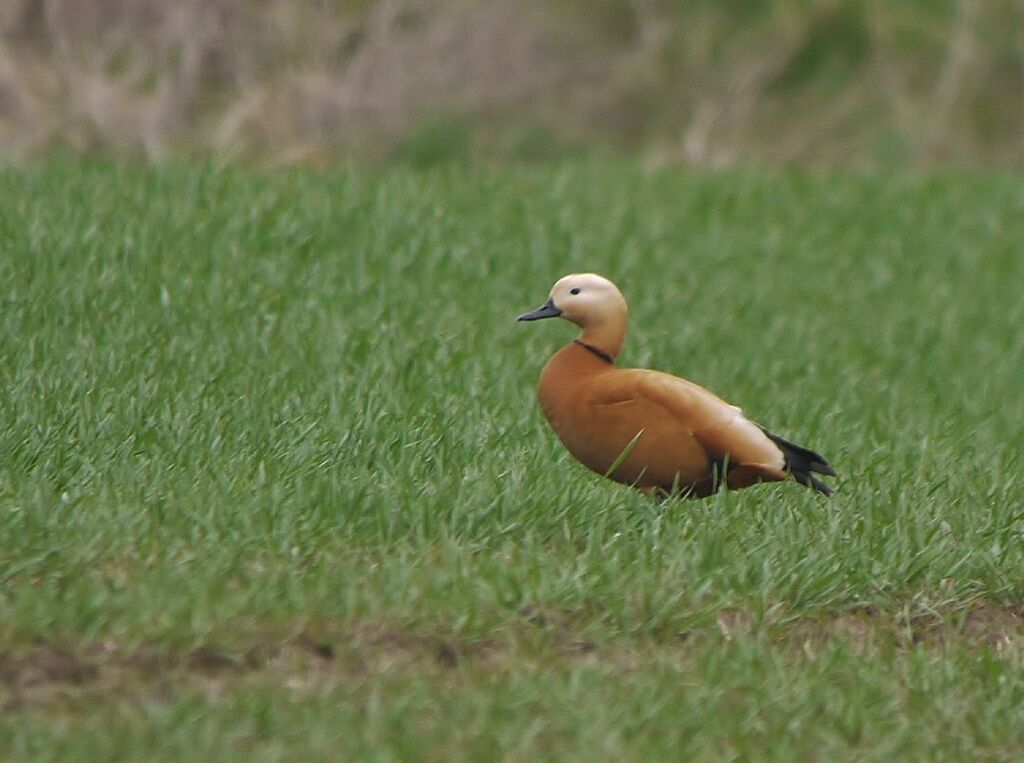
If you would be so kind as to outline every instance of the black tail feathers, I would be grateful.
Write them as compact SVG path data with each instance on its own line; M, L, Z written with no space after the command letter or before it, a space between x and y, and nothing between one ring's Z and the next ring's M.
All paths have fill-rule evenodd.
M831 476L837 476L835 471L820 454L797 445L764 429L765 434L783 451L787 469L798 483L811 488L827 496L833 492L830 487L813 476L815 474Z

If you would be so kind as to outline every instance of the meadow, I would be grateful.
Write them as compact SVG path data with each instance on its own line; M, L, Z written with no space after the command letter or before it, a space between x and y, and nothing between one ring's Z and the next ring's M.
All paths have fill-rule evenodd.
M1018 760L1024 747L1024 516L1020 496L1024 365L1024 187L1018 174L960 172L827 174L739 169L719 172L645 171L627 162L594 160L505 168L342 168L320 173L172 163L150 168L68 158L0 172L0 760L556 760ZM567 323L516 324L515 316L542 303L556 277L583 269L613 277L630 301L632 324L621 363L667 370L712 388L775 432L824 453L841 475L829 500L791 484L765 485L700 501L651 502L576 465L546 427L533 394L547 356L575 335Z

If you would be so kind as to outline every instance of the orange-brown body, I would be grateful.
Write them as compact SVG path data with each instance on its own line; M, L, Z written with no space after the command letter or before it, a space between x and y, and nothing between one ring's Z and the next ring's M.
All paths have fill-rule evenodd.
M625 301L612 282L589 273L564 277L555 286L546 305L521 317L521 321L560 316L582 326L580 337L550 358L541 375L537 392L544 415L569 452L591 470L650 493L705 497L724 484L736 490L761 482L783 481L792 474L799 482L828 495L830 489L810 474L835 474L820 455L777 437L745 417L741 410L694 383L659 371L619 368L613 363L623 344L628 319Z
M726 485L735 489L761 482L787 479L782 451L737 409L702 388L676 377L654 371L616 368L575 342L554 354L542 373L537 393L545 416L569 452L590 469L622 483L649 490L688 493L700 498L716 491L720 472L727 470ZM629 447L628 454L612 474L607 472Z

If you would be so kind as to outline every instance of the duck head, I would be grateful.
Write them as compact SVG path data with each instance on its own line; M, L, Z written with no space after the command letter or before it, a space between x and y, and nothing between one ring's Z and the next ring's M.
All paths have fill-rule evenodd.
M533 321L545 318L560 317L577 325L582 329L579 339L613 357L618 355L625 337L628 320L628 311L626 302L618 288L610 280L595 274L585 273L567 275L555 283L545 304L533 311L519 316L518 321Z

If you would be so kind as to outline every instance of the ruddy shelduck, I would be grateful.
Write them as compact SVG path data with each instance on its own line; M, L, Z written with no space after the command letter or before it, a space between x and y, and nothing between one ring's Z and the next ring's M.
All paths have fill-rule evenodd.
M522 322L560 316L583 329L577 338L550 358L539 379L538 396L544 415L569 452L591 470L659 497L674 495L705 497L716 492L722 484L733 490L764 482L782 481L790 478L827 496L833 491L813 475L836 475L823 456L785 440L745 417L741 410L694 383L666 373L651 370L619 368L615 365L626 335L628 316L627 303L614 283L597 274L571 274L556 282L545 305L518 318Z

